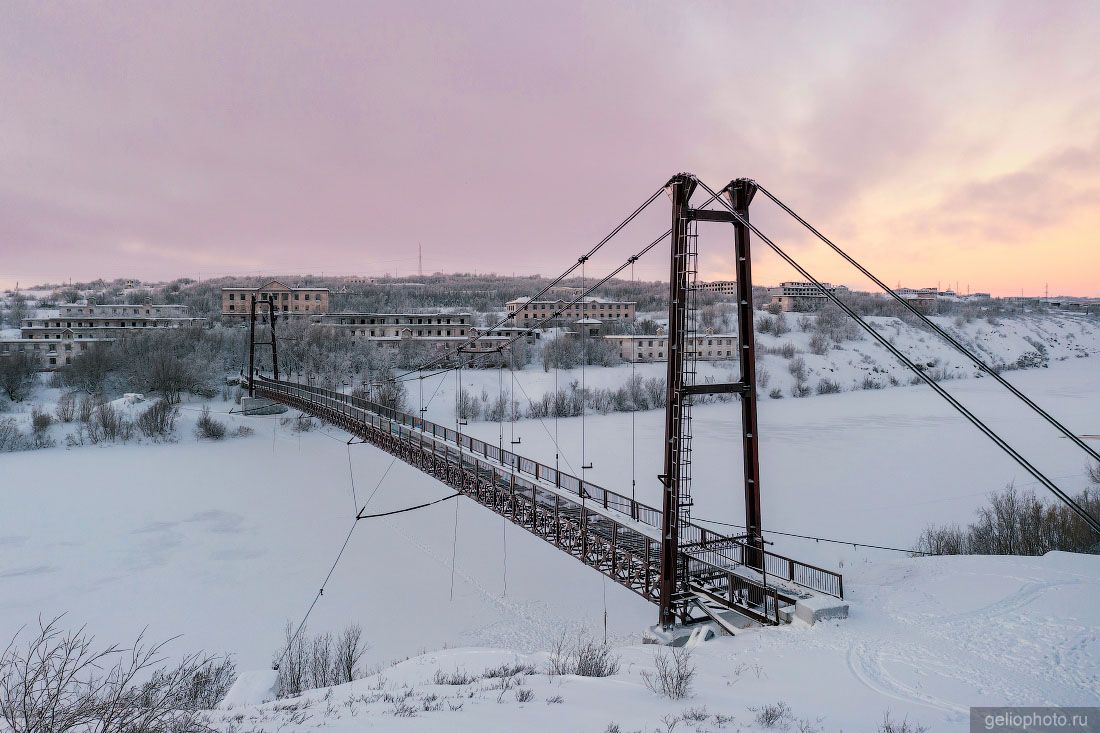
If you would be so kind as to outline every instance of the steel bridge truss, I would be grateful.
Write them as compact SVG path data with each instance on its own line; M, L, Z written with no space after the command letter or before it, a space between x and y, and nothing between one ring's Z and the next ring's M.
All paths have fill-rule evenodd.
M316 386L256 376L253 385L255 394L285 404L330 423L404 461L551 544L655 604L660 604L662 511L462 433L364 399ZM678 622L689 623L710 618L715 608L733 610L765 625L781 623L780 611L806 590L843 597L841 575L747 545L745 538L722 535L689 522L680 526L678 573L687 585L673 600Z

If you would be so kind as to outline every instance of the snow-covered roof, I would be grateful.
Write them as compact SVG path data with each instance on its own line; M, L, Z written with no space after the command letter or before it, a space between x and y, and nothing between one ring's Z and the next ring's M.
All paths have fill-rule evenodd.
M505 305L517 305L532 302L554 304L570 303L575 299L567 298L545 299L537 301L533 301L530 297L524 296L508 301ZM580 299L578 302L601 304L615 304L634 305L635 301L623 301L613 300L590 296Z

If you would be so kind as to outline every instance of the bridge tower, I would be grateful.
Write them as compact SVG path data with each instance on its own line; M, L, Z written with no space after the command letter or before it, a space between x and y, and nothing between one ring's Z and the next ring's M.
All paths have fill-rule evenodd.
M719 194L727 197L734 212L691 207L690 201L698 183L692 174L682 173L671 178L667 187L672 200L667 357L665 432L663 473L658 477L663 485L658 624L665 629L688 620L686 599L690 597L680 528L690 521L692 503L690 493L691 461L691 404L695 394L736 393L741 397L743 436L746 561L752 567L763 568L755 363L750 245L750 232L747 225L749 205L757 189L750 179L735 179ZM698 343L691 339L696 321L694 309L697 268L697 223L701 221L733 224L740 373L739 382L716 384L696 383L695 360Z
M273 380L279 381L279 371L277 353L277 341L275 329L275 324L278 317L272 301L253 298L250 303L249 332L248 372L247 376L248 394L250 398L255 396L255 356L256 346L270 346ZM264 304L267 308L270 328L269 341L256 341L257 309Z

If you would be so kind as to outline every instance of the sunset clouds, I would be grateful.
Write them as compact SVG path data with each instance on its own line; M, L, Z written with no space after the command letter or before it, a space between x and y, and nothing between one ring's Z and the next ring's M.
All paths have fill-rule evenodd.
M240 272L414 272L417 241L423 243L426 269L555 273L676 171L691 170L716 185L743 174L767 184L891 283L964 285L1001 294L1051 292L1100 296L1100 6L1093 3L708 3L704 4L352 3L3 4L0 12L0 285L103 275L160 278ZM859 286L863 284L762 206L754 216L824 278ZM756 278L765 283L790 276L774 258L761 256ZM704 256L709 276L729 275L728 253L717 247ZM656 278L665 268L659 257L638 272Z

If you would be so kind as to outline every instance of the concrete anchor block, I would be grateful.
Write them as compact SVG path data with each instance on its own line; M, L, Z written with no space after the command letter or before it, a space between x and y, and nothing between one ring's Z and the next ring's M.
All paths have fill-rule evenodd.
M820 595L814 595L808 598L796 600L793 616L811 625L819 621L834 619L847 619L849 608L848 603L835 597ZM789 613L789 609L784 609L785 612Z
M284 413L289 410L286 406L263 397L243 397L240 406L240 412L247 415L271 415Z

